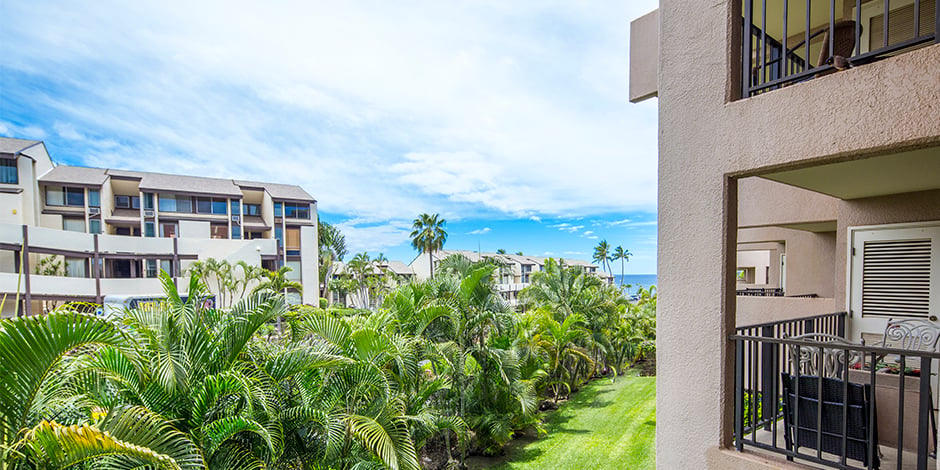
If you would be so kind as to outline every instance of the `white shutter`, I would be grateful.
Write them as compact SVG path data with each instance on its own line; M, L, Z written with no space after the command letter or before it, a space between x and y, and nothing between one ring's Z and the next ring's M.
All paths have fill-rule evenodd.
M920 239L873 241L865 241L863 250L862 283L862 316L911 317L927 317L930 313L930 294L932 238Z

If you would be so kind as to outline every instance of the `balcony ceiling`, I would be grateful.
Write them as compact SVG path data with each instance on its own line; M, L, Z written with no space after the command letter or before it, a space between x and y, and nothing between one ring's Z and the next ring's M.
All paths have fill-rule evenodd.
M848 161L762 175L764 178L847 200L940 189L940 146L884 156Z

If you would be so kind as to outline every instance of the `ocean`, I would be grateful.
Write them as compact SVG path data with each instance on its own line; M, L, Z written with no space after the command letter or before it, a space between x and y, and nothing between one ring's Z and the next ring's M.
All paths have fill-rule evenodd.
M646 288L657 283L657 274L626 274L622 276L618 274L614 274L614 282L619 285L625 284L631 286L627 292L631 294L636 293L639 286Z

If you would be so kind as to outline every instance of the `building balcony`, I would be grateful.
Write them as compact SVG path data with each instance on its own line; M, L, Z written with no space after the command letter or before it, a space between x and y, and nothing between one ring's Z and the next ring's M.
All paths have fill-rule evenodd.
M744 0L742 9L745 28L742 50L742 97L752 96L869 63L938 42L937 28L940 23L940 11L936 7L936 0L854 0L842 0L827 2L804 2L784 0Z
M927 469L936 467L936 442L937 372L940 356L936 343L940 328L923 323L907 330L909 323L899 322L904 328L888 328L877 344L854 343L845 339L848 319L844 312L739 327L729 339L735 344L734 440L736 451L783 459L818 468L863 469L868 468Z

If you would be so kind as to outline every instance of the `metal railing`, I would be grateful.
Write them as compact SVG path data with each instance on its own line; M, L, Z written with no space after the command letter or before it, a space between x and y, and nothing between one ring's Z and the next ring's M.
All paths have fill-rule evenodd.
M742 97L748 97L830 73L837 70L882 59L903 50L940 42L940 11L935 2L932 18L926 6L929 2L913 0L913 13L910 17L912 37L896 38L892 41L889 34L892 12L891 1L885 0L883 4L880 48L870 43L867 51L862 52L863 25L862 0L855 0L853 13L849 15L837 10L835 0L830 0L828 22L814 25L810 0L805 0L805 6L791 0L758 0L744 0L743 19L747 34L743 34L742 61ZM790 16L802 16L806 20L801 24L789 24ZM780 28L779 37L773 37L767 33L768 27ZM767 13L770 5L770 10L780 12L779 16L769 17ZM812 51L819 52L819 61L813 63ZM902 16L895 10L895 18L907 19L907 15ZM761 17L754 18L758 10Z
M940 353L875 347L852 344L839 339L844 328L845 313L837 313L808 318L741 327L730 338L735 344L734 433L736 450L742 451L746 447L764 450L794 459L839 469L886 468L927 468L936 437L936 427L932 397L931 373L940 362ZM895 375L886 374L886 361L896 356ZM810 338L793 338L808 331L819 333ZM896 418L897 430L886 428Z
M736 295L741 296L782 297L784 296L784 288L746 288L744 289L739 289L736 291Z

